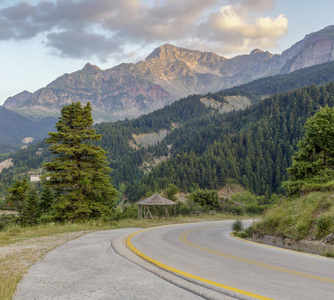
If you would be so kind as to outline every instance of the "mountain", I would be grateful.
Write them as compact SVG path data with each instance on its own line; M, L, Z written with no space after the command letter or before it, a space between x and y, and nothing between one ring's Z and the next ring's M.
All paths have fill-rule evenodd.
M4 107L0 107L0 153L9 152L37 140L40 140L47 136L47 131L54 131L55 129L56 118L52 117L48 117L37 120L32 120L25 117L15 112L11 111Z
M91 101L93 108L93 116L96 122L136 117L163 107L181 98L191 94L201 94L209 92L214 92L264 77L289 73L299 69L318 64L333 61L334 55L334 26L328 26L320 31L310 34L280 55L276 55L256 49L248 55L242 55L228 59L211 52L204 52L186 49L167 44L157 48L143 61L136 63L124 63L109 69L103 70L88 63L82 70L69 74L65 74L33 94L25 101L11 106L13 101L9 99L3 105L24 115L41 116L49 115L58 116L62 105L79 100L84 103Z
M305 68L286 74L266 77L252 81L249 83L224 90L225 95L233 94L231 95L240 94L249 97L253 102L257 102L265 97L276 93L280 93L292 90L298 88L313 85L323 85L330 82L334 82L334 61L331 62L320 64Z
M12 107L16 106L26 101L32 94L32 93L25 90L25 91L22 92L12 97L9 97L5 102L3 106L8 109Z

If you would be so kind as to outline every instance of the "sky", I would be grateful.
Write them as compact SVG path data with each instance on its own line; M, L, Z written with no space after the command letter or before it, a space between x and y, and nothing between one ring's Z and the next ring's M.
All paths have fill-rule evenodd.
M279 54L310 33L318 31L326 26L334 24L334 0L155 0L33 0L29 1L13 0L0 0L0 106L7 98L25 90L33 92L43 87L65 73L69 73L82 69L87 62L98 66L103 70L124 62L137 62L144 59L157 47L169 43L180 47L205 51L211 51L227 58L249 53L256 48L275 54Z

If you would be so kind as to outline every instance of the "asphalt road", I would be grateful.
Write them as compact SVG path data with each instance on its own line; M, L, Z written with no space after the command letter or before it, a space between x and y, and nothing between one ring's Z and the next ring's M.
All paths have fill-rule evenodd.
M179 299L185 300L206 299L291 299L306 299L319 300L334 299L334 259L278 249L239 240L230 236L231 221L224 221L168 226L141 231L137 229L123 229L95 232L86 235L66 243L49 252L43 259L31 267L18 286L14 299L18 300L43 299L47 300L54 299L60 300L75 299L81 300L100 299L158 299L162 300ZM126 241L137 254L131 251L126 245ZM137 255L146 256L144 260Z
M243 241L230 236L231 228L231 220L221 222L213 222L161 227L142 231L133 235L129 241L134 250L161 267L166 268L191 281L207 287L217 292L237 298L274 299L287 300L291 299L334 300L334 259L291 251Z

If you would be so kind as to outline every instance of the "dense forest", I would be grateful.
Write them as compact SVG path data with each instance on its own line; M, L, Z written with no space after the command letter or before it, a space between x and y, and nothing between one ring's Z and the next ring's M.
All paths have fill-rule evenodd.
M314 114L322 106L334 107L334 84L330 84L321 87L311 86L272 96L257 104L242 111L233 112L225 115L215 114L191 121L170 133L162 143L148 150L148 154L167 153L168 149L167 145L172 145L169 159L156 166L152 171L136 181L131 181L124 177L123 181L128 183L127 190L130 200L138 199L149 190L156 190L164 188L170 183L177 185L181 190L188 191L199 187L204 188L215 189L223 186L229 182L237 182L243 185L249 190L261 195L274 193L284 193L281 182L287 179L286 168L291 165L291 157L296 150L297 143L303 134L302 128L307 118ZM123 168L116 168L114 175L120 180L123 174L118 172Z
M244 110L221 114L215 109L206 107L200 100L204 96L225 104L225 95L232 95L233 91L224 91L203 96L195 95L182 99L164 108L132 120L119 121L114 123L103 123L95 125L96 132L102 135L102 140L96 143L107 151L108 160L113 170L112 174L114 186L131 201L136 201L149 192L165 189L170 184L175 184L183 191L192 191L198 188L217 189L229 183L239 183L256 194L269 196L273 193L285 193L280 183L287 179L286 169L291 165L291 157L296 151L298 142L303 134L302 129L306 119L312 115L322 106L334 106L334 84L327 84L319 87L314 85L271 96ZM30 170L39 168L41 164L49 160L51 155L42 141L41 143L9 155L2 155L0 159L13 158L14 168L6 169L0 173L0 188L2 195L12 182L25 174ZM167 130L167 136L158 144L145 147L136 142L134 135L143 135L147 133L158 132L163 129ZM253 91L234 93L254 95L259 91L260 81L255 81ZM300 84L305 79L308 83L313 77L311 72L309 77L297 76L296 85ZM265 79L264 85L273 85L276 77ZM316 67L326 71L330 64L324 64ZM278 85L273 91L284 90L285 86ZM279 77L285 83L285 76L292 76L290 74ZM330 81L331 74L324 71L327 75ZM302 75L298 71L293 73ZM327 79L320 79L321 83Z

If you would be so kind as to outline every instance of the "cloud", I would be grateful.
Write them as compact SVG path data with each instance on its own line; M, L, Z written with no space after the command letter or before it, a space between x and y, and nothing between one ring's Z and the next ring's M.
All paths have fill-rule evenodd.
M277 0L230 0L230 5L234 5L234 6L238 5L243 7L244 8L253 12L253 11L262 12L266 10L272 10L276 1Z
M116 56L129 56L129 47L131 52L146 46L167 43L174 43L180 46L186 45L192 48L202 45L207 50L220 50L220 54L226 54L242 51L248 51L252 47L275 47L277 40L287 32L288 20L283 14L273 18L261 15L266 11L273 9L275 0L128 0L43 0L32 4L26 1L20 1L0 9L0 41L30 39L40 34L45 37L44 45L50 49L52 54L64 57L79 58L85 58L98 57L102 62Z
M224 6L217 12L211 13L209 17L198 26L198 37L202 40L218 45L227 52L240 52L249 50L253 47L262 48L276 48L276 41L286 33L288 29L288 19L282 14L275 18L258 16L254 17L251 16L248 7L242 6ZM256 3L261 1L252 1Z
M120 46L120 44L116 38L110 39L102 35L89 32L85 31L71 30L55 33L51 33L47 35L47 40L46 44L49 48L54 49L52 54L62 57L78 58L79 57L87 58L95 56L102 62L106 62L110 57L122 54L123 52Z

